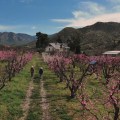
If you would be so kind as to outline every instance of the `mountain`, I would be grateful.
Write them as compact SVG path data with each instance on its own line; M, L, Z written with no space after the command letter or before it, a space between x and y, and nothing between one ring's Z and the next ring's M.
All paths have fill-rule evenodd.
M36 44L37 40L35 40L33 41L28 43L24 45L25 47L32 48L36 48Z
M0 44L3 45L16 45L14 46L19 45L23 45L35 40L35 37L33 36L31 36L27 34L17 33L18 34L11 32L1 32L0 35Z
M81 32L82 32L83 36L83 40L81 42L81 48L89 54L100 54L108 50L120 50L120 23L112 22L102 23L104 22L98 22L94 24L93 25L82 28L77 29Z
M106 23L102 22L98 22L90 26L88 26L81 28L77 29L83 32L86 32L90 30L95 31L101 31L108 32L112 32L117 31L115 32L120 31L120 23L112 22L104 22Z
M83 36L80 34L82 34L79 30L71 27L67 27L65 28L59 32L55 34L51 35L51 37L49 37L50 42L58 41L59 43L59 41L67 43L69 40L75 39L80 36Z
M104 23L102 22L98 22L92 25L77 29L69 27L65 28L59 32L50 37L50 42L57 41L61 41L66 43L72 40L80 39L81 45L81 50L85 52L90 55L101 54L106 51L109 50L120 50L120 23L112 22L108 22Z

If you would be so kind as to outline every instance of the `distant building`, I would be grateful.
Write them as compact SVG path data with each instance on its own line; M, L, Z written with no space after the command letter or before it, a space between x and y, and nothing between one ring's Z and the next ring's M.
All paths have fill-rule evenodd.
M49 43L49 45L45 48L45 52L56 52L69 51L70 48L66 45L68 44L62 43Z
M104 55L110 55L115 56L120 55L120 51L107 51L102 54Z

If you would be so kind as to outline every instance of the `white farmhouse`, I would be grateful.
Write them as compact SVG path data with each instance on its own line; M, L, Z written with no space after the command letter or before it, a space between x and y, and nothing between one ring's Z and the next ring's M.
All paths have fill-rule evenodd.
M60 52L65 51L69 51L70 48L66 45L68 44L62 43L48 43L50 44L46 47L45 52L57 52L57 51L59 52L62 51Z

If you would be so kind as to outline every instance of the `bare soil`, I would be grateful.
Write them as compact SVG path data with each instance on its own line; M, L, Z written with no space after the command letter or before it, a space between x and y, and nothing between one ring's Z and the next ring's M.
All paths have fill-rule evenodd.
M44 82L42 79L40 85L41 91L40 89L41 101L41 105L43 114L42 119L43 120L50 120L51 118L50 119L49 108L49 104L47 100L47 97L46 92L44 86Z
M30 102L32 100L30 98L32 94L33 86L33 80L31 80L29 84L29 87L27 91L25 100L24 100L22 105L20 106L22 106L23 114L23 116L18 120L25 120L27 117L30 106Z

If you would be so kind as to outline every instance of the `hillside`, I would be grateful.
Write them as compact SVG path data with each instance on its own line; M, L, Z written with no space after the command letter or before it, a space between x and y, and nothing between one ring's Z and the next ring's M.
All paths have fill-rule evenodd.
M19 33L18 34L11 32L4 32L0 33L0 44L3 45L23 45L30 42L35 40L35 37L25 34Z
M73 28L65 28L59 32L50 37L50 41L53 41L62 40L62 42L69 42L67 41L72 40L78 38L78 39L81 38L81 50L86 52L87 54L91 55L96 54L100 54L107 50L120 50L120 23L110 22L106 23L100 22L98 22L94 24L93 25L77 29Z
M116 50L120 49L120 23L111 22L105 23L99 22L93 25L89 26L79 29L78 30L83 33L83 38L84 38L82 42L81 41L81 46L83 50L90 54L91 53L96 54L100 54L107 50Z
M32 48L36 48L36 41L38 40L34 40L34 41L28 43L23 46L25 47Z
M109 50L120 50L120 23L112 22L102 23L104 22L98 22L92 25L81 28L77 29L71 27L67 27L63 29L59 32L49 36L49 42L63 42L68 43L70 41L78 39L81 41L81 50L86 52L89 55L96 55L101 54L106 51ZM36 39L35 41L31 41L26 44L26 46L28 46L34 48L36 44ZM20 42L18 39L17 42L18 40L20 44ZM24 41L23 39L22 41Z

